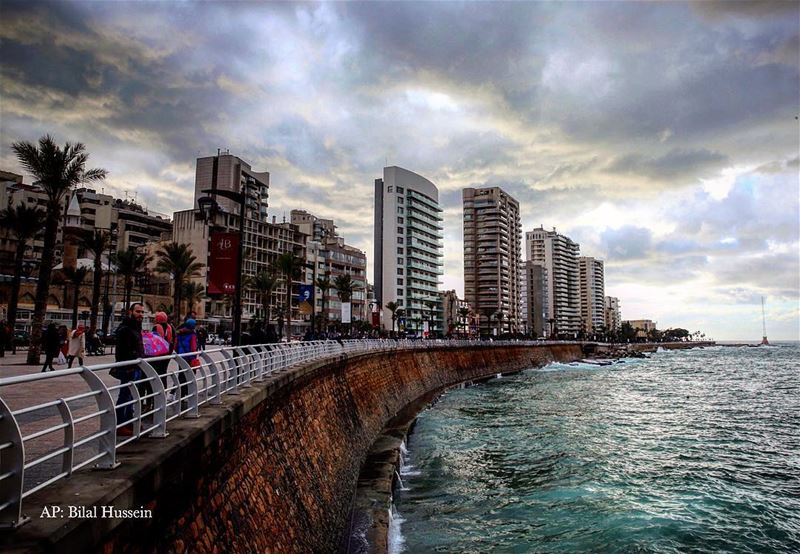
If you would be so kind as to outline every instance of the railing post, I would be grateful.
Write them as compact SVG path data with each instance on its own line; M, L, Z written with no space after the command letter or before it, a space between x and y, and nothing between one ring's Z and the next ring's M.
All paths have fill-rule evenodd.
M238 367L232 354L227 350L224 349L220 351L225 358L228 368L228 377L227 382L233 383L232 384L229 389L226 384L226 392L233 395L239 395L238 386Z
M251 361L248 353L244 347L238 347L233 349L239 359L237 365L239 370L238 372L239 380L243 388L244 387L250 387L251 369Z
M164 438L169 435L166 429L166 393L160 376L151 365L147 361L143 359L138 364L147 379L154 394L153 399L153 403L155 411L153 414L154 422L158 427L150 432L149 436L155 438Z
M217 366L217 362L213 360L209 354L201 351L200 356L201 359L205 360L210 371L210 376L213 389L213 395L209 403L213 405L221 404L221 388L219 368ZM208 390L206 390L206 397L208 397Z
M264 356L261 350L262 346L251 346L248 347L252 354L255 366L255 375L253 380L258 381L262 381L264 377Z
M100 394L94 396L100 414L100 427L104 434L98 441L98 453L105 453L104 457L99 459L95 465L96 469L112 469L120 465L116 461L116 426L117 422L114 399L103 381L93 372L85 368L80 374L90 389Z
M64 447L67 449L62 456L62 472L72 475L74 456L74 419L71 411L67 403L63 398L59 398L58 409L64 422L69 423L64 429Z
M184 374L186 383L185 384L188 390L188 395L185 399L181 397L181 403L185 400L189 403L189 412L185 415L190 418L199 418L198 401L198 391L196 375L190 364L182 357L179 354L176 359L178 366L178 371L180 371ZM179 411L181 411L181 406L179 406Z
M21 504L24 481L24 468L25 452L24 445L19 427L9 408L0 397L0 528L13 529L27 523L31 519L21 514Z

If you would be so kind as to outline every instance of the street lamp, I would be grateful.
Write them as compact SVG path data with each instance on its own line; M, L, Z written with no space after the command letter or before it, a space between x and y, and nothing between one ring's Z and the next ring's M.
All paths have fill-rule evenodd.
M221 196L238 203L240 207L239 222L239 233L240 237L237 261L235 292L233 310L233 327L232 344L236 346L240 345L241 337L243 264L244 246L244 228L246 204L246 197L243 186L240 192L212 189L201 190L208 196L198 198L198 205L206 222L213 221L213 215L219 208L213 196Z

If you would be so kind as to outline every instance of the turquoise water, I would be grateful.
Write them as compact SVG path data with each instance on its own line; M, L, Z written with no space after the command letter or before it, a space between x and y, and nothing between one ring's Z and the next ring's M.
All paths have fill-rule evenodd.
M422 413L408 442L400 489L396 490L391 538L392 552L800 552L800 348L795 344L765 348L713 348L655 353L649 358L604 367L557 365L448 392L431 408Z

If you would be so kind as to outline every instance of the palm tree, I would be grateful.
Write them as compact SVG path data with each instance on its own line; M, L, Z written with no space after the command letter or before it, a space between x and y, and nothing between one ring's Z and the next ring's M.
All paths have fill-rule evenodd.
M291 252L286 252L278 257L276 261L276 267L279 272L283 274L286 285L286 316L287 336L291 341L291 328L292 286L292 282L299 277L300 270L304 263Z
M352 279L352 277L348 274L337 276L334 280L334 286L337 292L337 295L342 303L348 303L351 301L352 295L355 289L355 285ZM352 317L348 329L349 331L352 327Z
M505 314L500 310L499 310L494 314L496 321L497 319L498 327L498 338L503 332L503 323L505 316Z
M405 316L405 310L402 308L397 308L394 314L394 315L398 322ZM399 322L398 324L398 333L399 331Z
M470 308L463 307L458 309L459 321L459 326L464 328L466 335L466 329L468 322L466 321L470 314Z
M156 253L157 257L156 272L169 276L173 282L173 304L175 311L175 321L180 321L180 310L183 293L183 286L190 278L200 276L199 271L203 266L194 255L191 248L188 244L172 242L161 247Z
M183 286L182 295L185 299L187 303L187 313L192 313L195 303L199 303L205 296L205 287L198 283L193 281L184 282Z
M321 291L321 298L322 302L321 307L321 321L324 321L325 325L325 331L327 331L327 317L326 310L327 304L326 297L329 290L334 285L330 279L330 273L326 271L322 277L316 277L315 284Z
M103 272L102 263L102 254L111 244L111 234L97 229L83 236L81 242L83 247L94 255L94 265L92 297L91 301L89 335L93 335L97 328L97 322L99 309L101 286Z
M86 277L89 273L89 269L82 267L73 268L68 267L63 269L63 272L66 278L73 287L72 323L72 328L75 329L77 325L78 313L78 307L80 292L80 287Z
M30 341L27 359L27 364L37 364L39 360L42 331L51 281L58 227L61 222L64 205L64 199L74 186L80 183L104 179L108 173L103 169L84 169L89 156L82 143L66 143L61 149L49 134L39 138L38 146L27 141L16 142L11 145L21 165L34 176L40 187L47 197L46 212L47 214L44 227L44 241L37 283Z
M28 241L40 233L45 222L45 212L37 208L30 208L21 203L15 208L11 207L0 212L0 226L7 228L16 239L15 267L11 285L11 293L8 306L8 313L7 317L9 326L13 329L16 321L18 303L25 251Z
M271 296L275 289L279 283L279 278L274 270L272 268L260 272L247 280L246 286L259 294L265 319L265 324L269 324L271 317Z
M391 312L392 326L392 333L396 332L395 331L395 325L398 317L397 312L399 307L396 302L391 301L387 303L385 307Z
M124 284L124 306L126 307L130 305L134 280L135 277L150 263L151 259L149 255L139 252L132 247L127 250L119 251L112 255L112 259L117 275L123 276Z

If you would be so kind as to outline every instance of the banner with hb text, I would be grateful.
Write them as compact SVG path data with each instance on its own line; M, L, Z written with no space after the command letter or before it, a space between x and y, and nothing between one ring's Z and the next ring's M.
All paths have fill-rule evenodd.
M208 294L235 294L236 290L239 244L240 237L238 233L220 232L212 232L210 236L210 243L208 279Z

